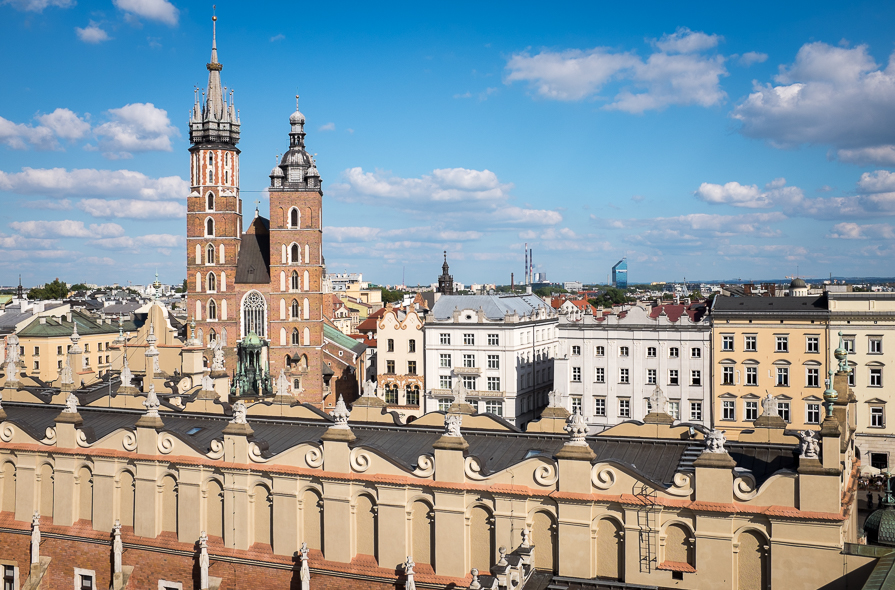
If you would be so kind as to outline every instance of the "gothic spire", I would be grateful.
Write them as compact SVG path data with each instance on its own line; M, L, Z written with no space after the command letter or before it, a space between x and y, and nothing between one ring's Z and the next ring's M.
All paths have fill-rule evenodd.
M216 43L216 16L213 16L213 39L211 55L211 62L206 65L209 72L208 89L206 100L206 118L220 121L224 115L224 100L220 76L220 72L223 66L218 61Z

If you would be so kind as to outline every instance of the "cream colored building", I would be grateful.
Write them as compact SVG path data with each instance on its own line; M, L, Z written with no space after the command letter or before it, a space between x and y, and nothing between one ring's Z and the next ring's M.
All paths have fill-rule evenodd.
M415 415L419 415L421 395L425 392L423 319L411 308L407 311L393 308L389 303L384 314L377 319L377 347L376 352L378 395L389 406L399 406Z
M889 402L895 402L892 392L895 385L895 293L828 293L829 323L829 339L828 358L832 361L834 350L839 346L840 332L844 344L849 354L849 363L852 369L850 385L858 400L857 411L857 432L856 443L861 452L864 463L883 469L895 467L895 407L889 406Z
M795 297L733 297L715 296L712 309L712 351L714 412L713 423L716 428L735 430L750 428L761 413L761 399L769 394L777 398L777 410L792 429L818 428L822 419L822 394L830 365L830 344L827 323L828 314L825 296Z

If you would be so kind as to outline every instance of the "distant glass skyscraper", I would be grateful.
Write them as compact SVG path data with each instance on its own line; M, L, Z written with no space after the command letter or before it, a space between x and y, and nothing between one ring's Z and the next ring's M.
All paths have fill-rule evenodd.
M628 282L628 270L626 258L623 258L612 267L612 286L621 289L626 289Z

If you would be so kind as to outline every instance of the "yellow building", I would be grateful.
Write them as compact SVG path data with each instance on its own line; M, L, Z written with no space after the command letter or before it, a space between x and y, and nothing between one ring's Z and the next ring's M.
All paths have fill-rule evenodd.
M769 395L775 396L778 414L794 429L817 429L823 419L822 396L831 358L827 351L831 350L827 326L828 316L826 295L805 297L739 297L717 296L712 306L713 327L712 331L714 423L717 428L732 430L751 428L762 412L761 399Z
M405 311L393 308L389 305L377 321L377 380L379 388L379 394L389 406L403 406L414 415L420 415L420 396L425 390L424 375L423 326L424 322L414 310Z

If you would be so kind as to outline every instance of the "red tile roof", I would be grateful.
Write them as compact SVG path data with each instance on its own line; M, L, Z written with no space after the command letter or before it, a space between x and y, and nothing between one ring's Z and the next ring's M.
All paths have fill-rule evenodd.
M685 312L688 315L691 321L698 321L705 315L706 307L704 304L694 304L687 306L680 304L671 304L659 305L650 309L650 317L655 320L664 312L670 322L677 322Z

